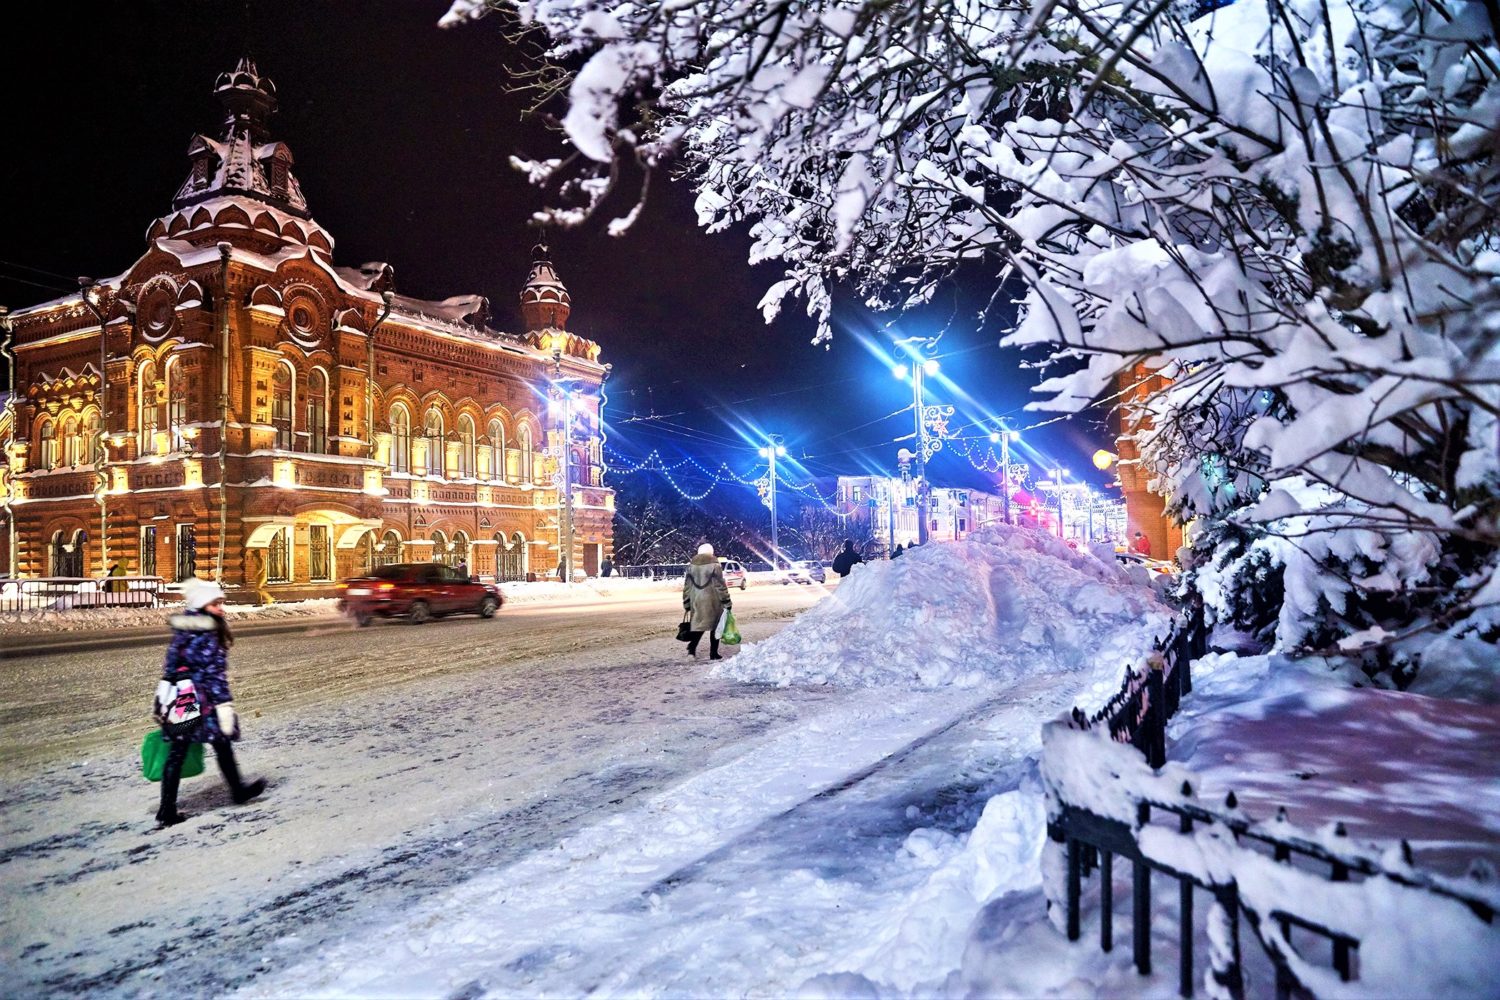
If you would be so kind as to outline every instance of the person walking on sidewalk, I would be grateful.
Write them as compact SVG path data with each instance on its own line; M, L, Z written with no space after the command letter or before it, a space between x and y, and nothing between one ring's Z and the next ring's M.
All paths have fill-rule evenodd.
M161 780L161 798L156 820L163 826L172 826L188 818L177 810L177 797L183 763L192 743L210 743L235 804L247 802L263 792L267 784L262 778L247 784L241 779L231 742L239 737L239 726L227 677L227 652L234 641L224 616L224 591L215 583L193 578L184 587L186 611L169 618L172 633L163 668L163 688L188 678L195 689L200 715L193 721L171 726L166 721L167 707L158 696L154 714L162 725L163 739L170 745Z
M721 615L733 607L721 565L715 557L712 545L704 542L699 548L685 572L683 592L683 606L685 615L689 616L690 637L687 652L696 657L700 640L706 631L709 635L711 660L723 659L719 652L720 640L715 631Z

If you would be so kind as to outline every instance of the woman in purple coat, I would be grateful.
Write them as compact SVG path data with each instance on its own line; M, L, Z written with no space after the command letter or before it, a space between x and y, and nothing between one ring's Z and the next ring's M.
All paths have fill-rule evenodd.
M173 632L165 660L154 713L162 727L164 740L171 744L162 774L160 807L156 817L161 826L175 825L188 817L177 811L176 804L182 766L191 743L211 743L235 803L248 802L265 790L265 780L243 783L236 763L231 742L239 737L239 728L227 677L227 650L234 642L224 617L224 593L216 583L193 579L184 588L186 611L168 620ZM184 722L172 722L171 707L163 703L174 684L189 679L196 693L198 717Z

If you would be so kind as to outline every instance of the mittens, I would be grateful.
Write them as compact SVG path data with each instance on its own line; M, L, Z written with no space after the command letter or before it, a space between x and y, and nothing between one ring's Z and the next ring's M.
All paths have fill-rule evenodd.
M232 740L237 740L240 736L239 726L237 714L232 702L226 702L215 706L216 718L220 732L226 737Z
M168 707L175 696L175 685L163 679L158 685L153 699L152 710L152 716L159 723L164 721Z

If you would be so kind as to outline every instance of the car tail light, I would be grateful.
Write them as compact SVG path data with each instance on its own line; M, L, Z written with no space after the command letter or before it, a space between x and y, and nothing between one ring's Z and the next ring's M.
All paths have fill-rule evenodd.
M389 591L395 589L395 585L392 583L386 582L388 583L382 583L378 585L377 589L381 591Z

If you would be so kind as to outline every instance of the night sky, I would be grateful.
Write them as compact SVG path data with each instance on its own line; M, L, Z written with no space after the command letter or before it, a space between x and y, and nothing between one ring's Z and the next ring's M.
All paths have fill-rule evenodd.
M272 136L289 144L312 216L334 237L336 264L389 261L402 294L435 299L476 292L490 297L496 327L518 327L517 298L537 237L527 222L545 198L508 165L510 155L556 156L559 140L539 123L521 119L527 99L507 91L517 60L495 17L460 29L437 29L445 0L240 3L83 3L12 29L0 72L6 98L5 225L0 237L0 303L19 308L76 289L75 275L117 275L141 255L148 224L165 213L188 168L185 151L195 131L218 135L219 105L211 95L215 77L248 53L279 90ZM573 296L572 329L599 342L614 371L608 386L612 445L636 454L653 447L751 471L755 431L780 433L811 475L893 470L898 436L911 434L911 415L879 419L910 403L911 393L861 341L888 343L892 334L942 334L943 371L969 399L938 389L932 401L960 404L958 423L1007 413L1023 427L1047 416L1019 412L1037 375L995 344L1011 315L1002 308L979 329L978 309L988 295L988 278L978 273L946 290L932 308L900 317L872 315L846 294L838 299L835 340L829 348L811 345L812 325L797 305L768 327L755 307L764 289L780 276L775 265L747 266L745 233L705 236L694 224L691 189L661 179L640 223L623 239L606 236L602 218L579 230L548 233L555 264ZM1079 475L1092 471L1085 456L1109 439L1098 416L1030 432L1025 440ZM994 481L948 451L929 468L935 485L985 486Z

